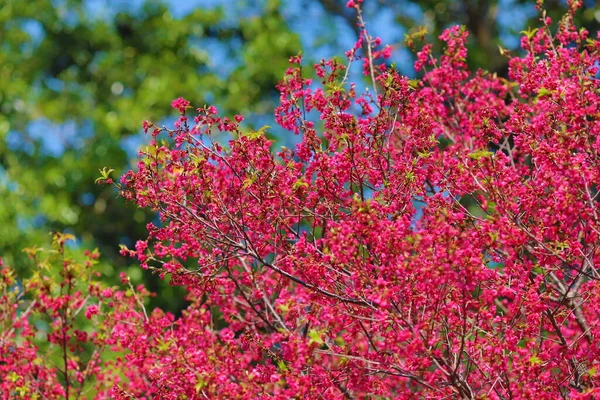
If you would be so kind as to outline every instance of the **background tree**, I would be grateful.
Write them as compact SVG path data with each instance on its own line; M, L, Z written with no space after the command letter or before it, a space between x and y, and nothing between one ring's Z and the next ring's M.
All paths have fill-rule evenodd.
M0 195L4 199L0 208L0 253L18 268L28 264L19 248L48 242L47 232L68 230L77 235L88 246L99 246L110 262L104 265L106 275L114 275L113 268L122 269L126 261L118 255L119 243L132 243L144 234L146 224L153 216L128 207L112 189L94 184L99 166L110 165L120 173L128 164L127 147L136 152L135 136L141 131L140 121L149 118L160 121L172 114L170 105L157 99L185 96L200 104L215 101L231 112L249 110L260 112L272 101L276 83L286 67L288 58L300 48L298 36L288 30L275 0L254 8L253 14L231 22L222 8L196 9L181 17L175 17L166 4L159 2L147 2L138 7L118 6L94 11L90 2L71 0L57 3L43 0L27 2L9 0L3 3L0 15L0 35L3 39L0 54L0 110ZM219 56L212 57L211 49L216 49Z

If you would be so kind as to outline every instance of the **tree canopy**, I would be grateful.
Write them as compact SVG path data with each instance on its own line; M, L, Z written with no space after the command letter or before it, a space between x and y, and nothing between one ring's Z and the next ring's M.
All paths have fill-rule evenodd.
M343 57L308 64L301 54L294 55L277 89L279 96L273 115L278 127L298 139L292 148L278 146L267 127L249 129L245 116L179 97L170 102L178 117L166 124L144 120L145 142L132 169L119 177L112 168L101 168L97 182L115 187L132 208L148 209L159 216L147 225L147 237L119 250L138 261L140 268L183 288L187 302L178 316L144 302L152 294L121 271L118 286L99 278L98 252L69 247L72 234L54 233L51 249L26 248L33 267L27 277L0 261L0 325L0 393L6 398L140 398L335 399L389 398L476 399L591 399L600 395L599 351L600 249L600 93L599 38L575 22L581 1L569 1L567 13L555 21L541 8L539 24L522 32L519 52L502 50L508 61L507 75L468 66L468 29L452 25L440 34L441 52L419 32L407 36L407 45L415 50L416 79L402 74L391 60L394 50L367 30L360 0L349 0L345 6L355 12L361 35Z

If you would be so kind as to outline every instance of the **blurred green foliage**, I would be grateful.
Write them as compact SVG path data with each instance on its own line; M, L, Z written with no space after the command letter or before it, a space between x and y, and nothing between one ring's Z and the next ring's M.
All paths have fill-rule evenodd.
M145 237L145 225L153 216L126 204L111 187L94 184L100 167L107 166L115 168L117 177L127 168L129 160L122 141L140 133L142 120L160 121L175 114L170 105L172 99L182 96L198 106L210 102L219 104L226 113L263 112L272 106L275 86L285 70L289 56L297 53L301 46L297 35L289 31L279 11L278 1L269 1L255 16L241 19L234 25L226 21L223 8L197 9L181 18L175 18L165 3L147 2L138 9L115 8L107 15L92 15L85 1L4 0L0 10L0 197L0 254L19 270L29 265L20 248L48 244L50 230L69 230L83 241L83 247L98 246L105 256L104 274L112 277L131 262L118 255L119 243L124 241L130 244ZM168 287L160 287L159 279L150 279L150 289L160 291L176 309L177 301ZM215 41L225 54L224 60L214 59L204 46ZM226 76L222 72L225 66L231 70Z
M84 0L1 0L0 5L0 205L0 254L19 271L31 266L20 248L49 245L49 231L69 231L81 239L79 249L98 247L104 256L103 274L113 280L123 270L144 281L150 290L160 292L155 303L176 311L182 304L181 295L156 277L145 275L132 262L118 255L119 243L133 244L146 236L146 226L155 216L125 203L111 187L94 184L99 169L106 166L116 170L113 176L118 176L132 165L125 148L127 143L135 145L144 119L159 123L176 115L169 105L176 97L185 97L194 105L215 104L227 114L239 113L270 114L277 99L275 86L288 66L288 58L302 50L300 36L311 32L294 32L288 16L284 17L285 6L300 4L301 11L320 5L320 18L309 23L326 26L338 18L356 33L355 11L345 8L346 0L301 0L240 2L220 1L221 7L199 7L183 16L174 16L171 4L158 1L146 1L142 5ZM497 45L503 43L502 35L517 34L523 27L499 22L497 15L503 1L532 10L534 2L526 0L476 1L437 0L413 1L380 0L365 2L365 17L368 21L383 12L391 13L393 20L409 33L424 23L434 37L452 23L465 24L473 33L469 59L472 63L502 73L506 68L506 59L499 55ZM593 1L580 15L581 23L592 30L597 29L600 12ZM560 1L545 1L551 15L556 19L562 14ZM229 19L226 7L245 7L240 18ZM337 32L333 29L330 38L318 38L320 45L335 43ZM344 49L337 48L333 54L341 54ZM309 18L301 14L294 18Z

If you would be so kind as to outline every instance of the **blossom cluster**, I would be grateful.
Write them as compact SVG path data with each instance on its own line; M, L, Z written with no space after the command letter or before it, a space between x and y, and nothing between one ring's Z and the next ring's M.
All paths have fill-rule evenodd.
M18 277L12 268L0 262L0 399L60 399L85 398L91 394L96 398L111 398L111 390L127 375L124 371L129 361L122 335L134 326L139 332L145 328L139 304L149 293L142 288L122 290L107 286L100 281L95 265L99 256L98 251L86 252L84 261L75 260L68 252L65 244L74 237L56 232L53 236L53 249L29 248L25 250L34 263L33 273L28 278Z

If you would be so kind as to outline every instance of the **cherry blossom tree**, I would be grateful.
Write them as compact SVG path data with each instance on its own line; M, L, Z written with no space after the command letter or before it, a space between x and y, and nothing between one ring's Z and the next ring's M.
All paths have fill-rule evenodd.
M306 78L301 56L296 57L278 88L282 97L274 115L279 126L299 137L295 148L276 151L263 130L244 130L243 116L223 117L214 106L197 108L193 120L186 115L194 107L184 98L172 102L182 115L172 129L144 122L152 142L141 152L137 169L124 175L117 185L127 200L159 212L161 223L149 224L149 239L121 252L137 258L142 266L187 288L189 305L180 318L158 311L147 313L140 302L130 302L130 311L111 332L112 344L125 352L115 365L114 398L281 398L403 398L520 399L593 398L599 394L600 332L599 240L600 122L598 69L599 41L574 25L572 17L582 2L570 0L568 13L555 25L541 10L541 27L523 33L521 57L500 49L510 63L509 80L480 70L471 73L465 63L467 31L455 26L440 35L446 51L436 58L427 44L418 51L415 67L423 77L412 81L384 62L392 51L367 33L357 0L347 3L357 11L361 37L347 54L348 62L324 61L315 66L318 83ZM358 64L371 87L360 94L348 72ZM217 135L233 137L224 145ZM412 47L419 38L415 36L406 39ZM105 169L103 179L112 183Z
M172 333L171 358L161 358L163 374L156 378L165 390L192 396L339 398L393 397L398 398L541 398L574 397L589 398L597 393L600 321L596 305L600 298L598 282L599 234L600 129L597 66L600 43L573 24L573 15L582 2L570 1L570 10L555 27L542 11L542 27L525 32L521 42L524 57L510 56L509 81L481 70L471 73L465 64L467 31L456 26L439 37L447 45L441 58L432 57L430 44L419 50L415 67L424 77L413 82L382 62L392 51L367 33L356 1L347 5L356 9L362 34L354 49L348 52L349 65L330 60L315 66L319 84L304 77L301 58L297 56L280 85L281 102L275 113L277 124L301 137L296 148L274 152L263 131L243 132L242 117L219 117L214 107L199 108L192 124L185 112L191 105L182 98L172 104L182 112L173 130L145 123L154 140L143 153L137 170L121 178L123 196L141 206L160 211L161 224L150 225L150 238L127 252L189 290L193 305ZM347 73L357 60L372 83L371 89L360 95ZM222 146L214 137L219 132L229 132L236 138Z

